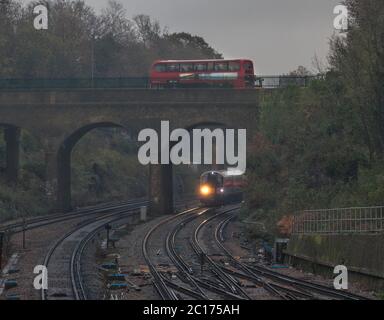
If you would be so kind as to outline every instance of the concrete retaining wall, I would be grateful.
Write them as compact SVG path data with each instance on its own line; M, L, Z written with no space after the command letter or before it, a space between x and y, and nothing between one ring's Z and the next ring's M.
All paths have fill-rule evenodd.
M337 265L345 265L348 269L352 279L363 280L370 288L375 289L384 290L384 234L373 234L371 235L296 235L292 236L288 245L286 252L289 258L289 262L307 268L311 268L311 271L323 273L332 274L333 268Z

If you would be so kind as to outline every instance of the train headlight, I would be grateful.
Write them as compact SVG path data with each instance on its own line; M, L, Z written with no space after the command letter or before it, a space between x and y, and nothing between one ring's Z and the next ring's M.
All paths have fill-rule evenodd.
M205 196L210 195L212 193L212 189L207 185L202 185L200 189L200 193Z

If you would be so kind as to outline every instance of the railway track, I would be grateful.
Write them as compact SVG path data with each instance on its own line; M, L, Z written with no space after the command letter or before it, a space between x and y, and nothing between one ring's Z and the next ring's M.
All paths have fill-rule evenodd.
M276 290L276 293L280 295L285 299L328 299L351 300L367 300L368 298L351 293L350 292L340 291L333 288L281 274L266 267L259 264L245 264L238 261L224 245L224 231L229 222L237 216L232 214L231 216L224 218L217 226L215 232L215 240L217 244L234 265L240 268L243 273L237 273L237 276L241 276L255 282L261 281L269 287L272 291ZM226 272L234 274L234 273L227 269ZM269 283L266 279L272 280Z
M340 292L330 288L279 274L262 266L243 264L234 257L224 245L224 236L225 228L234 217L233 212L239 209L235 208L222 210L205 219L195 228L190 243L197 257L203 255L208 263L212 273L216 276L216 280L202 279L195 275L192 268L178 252L176 241L179 233L187 225L213 210L201 208L193 208L167 218L156 225L146 234L142 246L143 254L153 278L154 285L161 298L165 300L193 299L206 300L221 298L228 299L250 299L249 295L239 284L237 278L253 282L264 288L271 294L285 300L300 299L319 299L323 298L360 300L364 298L350 293ZM115 208L114 212L84 221L74 229L57 241L46 257L46 265L52 264L54 254L60 257L67 256L68 248L72 246L69 265L69 271L70 278L65 279L61 276L60 281L67 284L63 286L54 286L52 295L44 291L42 293L42 298L87 300L87 293L83 283L81 265L81 258L88 243L101 230L108 224L118 223L123 224L122 220L135 211L135 209L130 210ZM220 217L225 217L217 225L214 232L214 238L217 245L238 270L229 269L215 262L204 249L200 242L200 234L203 228ZM157 256L162 249L167 253L168 258L178 270L177 276L179 279L170 278L158 269L159 261L154 261L153 255L157 249ZM153 236L156 231L166 235L165 240L155 245L150 245L152 240L158 240ZM55 262L54 270L61 270L63 261L59 260ZM163 227L171 227L168 232L164 233Z
M154 285L161 298L165 300L194 299L202 300L223 299L245 299L249 298L235 282L231 282L230 277L219 271L213 272L212 279L202 278L195 275L193 269L177 251L176 239L180 231L193 221L212 211L213 209L195 208L183 212L175 216L169 217L163 220L152 228L146 235L143 241L142 246L143 255L146 262L152 275ZM172 266L176 268L174 274L176 278L169 278L161 268L162 265L166 265L168 269ZM189 240L183 249L187 251L191 244ZM162 251L166 252L166 256L159 256ZM200 246L198 241L191 246ZM199 259L199 256L194 257ZM160 241L159 236L162 238Z
M164 247L164 242L159 243L158 240L156 245L149 246L151 240L155 237L155 233L161 231L162 227L170 223L175 221L180 218L198 213L204 212L204 210L199 208L193 208L182 212L174 216L169 217L161 221L150 229L148 233L145 236L142 243L142 252L145 260L149 268L151 274L153 278L153 282L156 289L160 296L164 300L179 300L180 296L176 294L175 290L180 293L182 293L188 297L193 298L200 298L201 296L193 290L185 287L180 284L173 283L168 279L166 279L163 275L158 269L158 265L151 256L151 255L155 249L158 256L160 252Z
M121 224L125 223L127 219L138 213L138 209L142 204L132 205L128 208L112 207L109 212L97 217L92 217L80 223L55 242L46 255L44 259L44 265L49 269L48 282L48 290L41 290L41 300L47 300L53 299L60 300L83 300L87 299L87 294L83 284L81 269L81 261L84 250L91 239L108 224L118 223Z
M153 278L154 285L161 298L165 300L193 299L200 300L235 299L252 299L238 279L243 279L265 289L270 294L285 300L300 299L329 299L360 300L369 299L349 292L335 290L326 286L280 274L260 264L243 263L236 259L225 245L225 229L235 217L238 207L219 209L193 208L164 219L156 225L146 234L142 244L142 252ZM90 241L109 224L125 224L129 218L138 213L138 209L149 202L142 200L132 200L119 203L113 203L81 209L66 215L59 215L30 219L26 224L16 223L7 226L7 230L14 233L45 226L77 218L84 218L73 228L57 240L50 248L44 259L44 265L49 269L49 289L41 291L41 299L46 300L54 299L59 300L87 300L88 296L82 273L82 260L86 248ZM230 269L227 264L219 263L212 259L206 245L202 241L202 230L208 226L215 224L213 235L214 242L217 247L230 262ZM167 254L167 258L177 270L174 274L178 278L166 276L164 270L158 267L162 264L159 252ZM196 270L196 260L202 257L208 263L210 275L198 276ZM187 254L183 251L192 248L190 261L186 261ZM190 237L179 235L189 227ZM156 233L160 234L163 239L160 243L156 238ZM179 247L184 240L183 247ZM213 213L208 217L204 216Z
M232 255L228 249L223 245L224 239L223 235L224 229L228 224L235 216L233 214L228 217L224 217L217 225L215 229L214 235L214 239L216 244L230 261L237 270L221 267L223 271L236 277L242 278L246 280L250 281L262 287L272 295L284 300L288 300L311 299L315 297L307 292L300 291L296 289L291 288L267 281L267 279L258 275L250 269L247 265L242 263Z
M46 266L49 274L48 279L49 285L47 290L42 290L40 296L42 300L53 299L87 299L87 293L84 287L81 266L81 261L87 244L108 224L119 223L124 224L124 219L138 213L138 209L142 206L148 205L148 201L143 199L128 200L130 201L113 202L82 208L66 214L55 214L47 216L32 218L25 221L6 224L1 227L0 231L6 231L9 236L15 235L24 231L41 228L42 232L46 228L52 225L59 225L63 222L74 220L71 229L62 236L49 248L47 253L40 261L45 260L42 264ZM175 207L185 206L189 203L196 200L190 199L175 202Z
M179 223L168 233L166 241L166 249L169 256L186 282L190 284L201 295L204 300L233 299L242 299L244 298L226 290L224 283L217 284L217 281L210 281L206 278L203 279L195 275L196 271L191 264L188 264L185 258L186 254L178 254L179 249L182 244L183 237L179 236L179 232L185 229L197 219L197 216L192 216L185 219ZM187 236L187 243L184 243L184 248L191 246L189 238Z
M237 297L250 300L251 298L243 288L239 284L234 278L230 276L222 270L221 266L217 263L210 257L208 253L203 247L200 241L199 237L202 230L208 223L216 219L216 218L234 210L236 210L232 208L228 210L221 210L217 213L201 222L197 227L191 237L191 244L194 251L196 255L201 256L204 260L208 262L212 272L214 273L221 283L223 283L228 291Z
M227 221L227 215L233 213L234 211L238 211L239 207L234 207L227 210L222 210L204 221L196 228L191 240L192 245L196 254L203 254L205 258L208 262L211 268L218 278L234 293L246 299L251 299L251 295L247 293L243 287L244 284L240 283L238 279L242 279L252 283L257 287L261 287L265 289L267 293L280 299L289 300L306 297L307 298L307 294L297 290L287 288L274 283L270 283L252 273L251 271L244 266L237 264L237 260L232 256L230 257L236 262L235 266L236 266L235 270L224 267L222 261L217 262L209 256L209 241L207 241L207 249L204 250L203 246L199 244L199 233L202 233L202 229L213 225L217 219L224 217L224 221ZM214 243L221 252L221 244L217 241L218 233L218 227L221 223L215 228L214 239ZM224 256L228 258L228 253L224 251ZM217 255L218 255L216 248L212 251Z
M289 290L276 284L269 284L254 275L250 278L243 274L235 272L229 275L223 270L223 266L215 262L204 249L199 240L199 234L205 226L219 217L231 212L236 209L232 208L230 210L225 209L204 220L193 229L192 236L187 244L184 243L182 256L176 251L180 251L181 237L177 235L181 230L185 230L187 225L209 210L202 211L198 214L188 216L182 220L178 221L176 225L168 232L165 242L165 249L169 258L178 270L178 277L182 278L184 282L190 286L195 298L207 300L208 299L252 299L239 284L236 278L244 278L249 281L255 282L260 286L262 286L270 293L284 299L294 299L293 293L303 296L304 293L294 290ZM190 244L197 258L203 256L207 260L210 267L210 272L214 275L210 278L197 276L193 267L186 262L185 258L187 249ZM154 279L156 288L163 286L167 286L167 279L163 279L165 283L158 285L155 283L160 282L161 274L156 270L156 266L152 263L151 272L155 269ZM172 220L172 218L162 222L153 228L156 229ZM179 250L176 249L176 238L178 237ZM169 299L166 295L162 295L162 299Z
M148 200L138 199L124 201L116 203L108 203L89 207L76 210L72 212L68 213L62 213L50 215L42 217L38 217L29 219L24 222L18 222L6 225L0 228L0 231L4 231L10 234L16 234L21 232L24 230L30 230L55 224L61 222L68 221L74 219L90 216L99 214L103 214L111 210L127 209L133 206L143 206L148 204Z

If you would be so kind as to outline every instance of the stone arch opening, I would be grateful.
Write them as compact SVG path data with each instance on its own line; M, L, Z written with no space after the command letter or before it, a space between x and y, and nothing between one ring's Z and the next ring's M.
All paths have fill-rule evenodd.
M44 164L44 155L43 141L36 131L13 124L1 122L0 125L0 182L1 186L0 195L0 220L46 213L52 208L51 204L45 192L44 186L46 175Z
M68 211L72 209L71 163L72 159L72 151L81 138L93 129L100 128L116 128L127 129L123 125L111 122L100 122L86 125L78 129L71 134L61 143L57 156L57 199L59 208L64 211ZM174 200L178 198L174 196L175 186L177 191L177 183L175 183L175 178L180 170L170 163L170 164L149 165L149 187L150 209L151 213L155 215L164 214L171 214L174 209ZM201 121L184 127L187 131L191 133L193 129L220 129L230 128L227 124L214 121ZM170 143L170 150L176 143L178 142ZM197 170L196 177L200 176ZM195 179L194 183L199 180Z
M72 209L76 197L73 196L72 191L74 187L73 182L79 181L73 178L73 165L74 157L79 154L73 153L82 138L93 130L97 129L116 128L129 132L125 126L114 122L99 122L86 125L78 129L65 138L65 139L60 145L57 155L57 198L58 208L63 211L68 211ZM94 162L90 162L90 169L96 175L104 169L100 169L99 163L96 161ZM94 194L97 199L97 191L93 190ZM100 139L100 133L98 133L98 137L95 139ZM108 183L108 174L106 174L106 179ZM101 135L109 134L103 132ZM79 152L84 152L82 148ZM96 167L99 167L98 172Z

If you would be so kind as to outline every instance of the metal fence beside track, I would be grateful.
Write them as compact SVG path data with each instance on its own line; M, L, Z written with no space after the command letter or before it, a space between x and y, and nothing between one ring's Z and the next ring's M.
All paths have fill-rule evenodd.
M293 221L292 234L339 234L362 233L377 233L384 232L384 207L379 206L377 207L363 207L343 208L314 210L307 210L294 217Z

